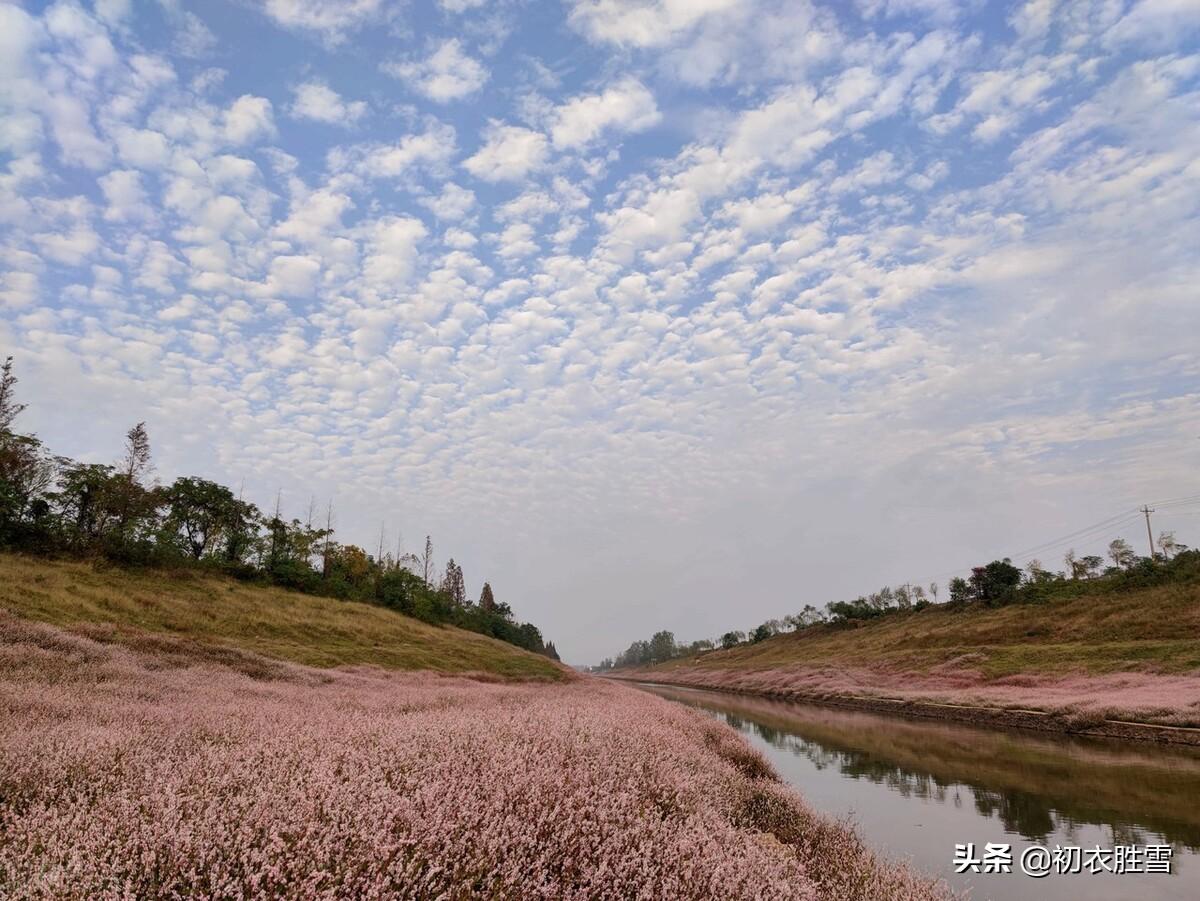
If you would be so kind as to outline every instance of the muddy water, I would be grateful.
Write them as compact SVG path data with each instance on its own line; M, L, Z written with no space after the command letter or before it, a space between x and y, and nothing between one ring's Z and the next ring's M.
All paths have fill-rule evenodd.
M890 856L909 859L921 870L944 879L957 890L969 889L971 899L1084 899L1088 901L1200 899L1200 750L1004 730L894 717L735 695L644 684L642 689L702 710L741 731L814 806L834 816L851 818L867 842ZM1172 874L1057 873L1036 878L1020 872L1020 854L1031 845L1108 849L1120 845L1170 845ZM974 842L978 858L988 842L1012 846L1012 873L955 873L955 844Z

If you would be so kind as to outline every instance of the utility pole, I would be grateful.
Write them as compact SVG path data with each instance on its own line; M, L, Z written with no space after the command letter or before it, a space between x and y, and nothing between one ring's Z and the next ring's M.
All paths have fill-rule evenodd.
M1150 514L1155 510L1145 505L1140 510L1145 516L1147 529L1147 533L1150 549L1150 557L1151 561L1155 560L1156 556L1154 548L1154 544L1150 522Z

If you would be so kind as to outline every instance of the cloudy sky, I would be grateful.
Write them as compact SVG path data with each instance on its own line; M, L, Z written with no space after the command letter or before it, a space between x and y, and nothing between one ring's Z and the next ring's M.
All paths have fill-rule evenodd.
M431 532L440 561L453 554L476 594L484 577L573 662L592 662L661 627L691 640L902 581L945 578L976 562L1019 551L1150 500L1200 492L1200 4L1195 0L1034 0L1018 3L875 0L818 4L797 0L265 0L98 0L0 7L0 351L15 354L28 411L21 422L62 454L111 462L132 422L148 421L161 480L197 473L236 486L267 507L280 489L289 516L333 498L342 539L416 549ZM1144 543L1144 524L1123 519L1079 546L1091 550L1119 534ZM1200 544L1200 517L1178 511L1155 522ZM1065 543L1043 553L1059 566Z

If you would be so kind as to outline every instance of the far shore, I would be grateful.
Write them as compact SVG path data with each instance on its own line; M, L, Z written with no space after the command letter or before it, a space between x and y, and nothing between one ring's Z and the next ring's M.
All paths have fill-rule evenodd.
M916 718L944 720L993 727L1112 738L1121 740L1200 746L1200 726L1190 725L1197 703L1190 695L1200 691L1200 676L1164 676L1142 673L1125 673L1106 676L1081 676L1055 680L1029 678L1016 685L1011 682L977 683L969 688L921 690L921 676L908 677L909 687L889 693L878 677L870 690L862 693L807 689L800 685L763 684L781 675L773 671L738 673L677 667L667 672L641 668L605 674L610 679L751 696ZM1171 709L1146 704L1143 700L1148 691L1181 702ZM1045 695L1058 698L1069 694L1069 700L1047 706ZM993 704L984 703L990 696L1003 700ZM1171 718L1184 719L1183 723L1163 721ZM813 671L812 677L828 673Z

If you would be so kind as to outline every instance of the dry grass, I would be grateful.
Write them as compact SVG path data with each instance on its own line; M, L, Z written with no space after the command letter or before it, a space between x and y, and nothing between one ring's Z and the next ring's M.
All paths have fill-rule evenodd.
M221 649L248 651L268 657L319 667L370 664L392 669L485 674L506 678L563 679L568 672L551 660L490 638L451 627L433 626L382 608L245 583L196 572L133 571L5 554L0 555L0 606L21 617L82 631L95 639L132 645L166 654L168 646L196 653L201 645L219 656Z
M849 630L823 627L693 659L665 664L663 670L675 667L748 670L769 669L798 663L878 667L915 672L929 672L966 657L973 669L992 679L1017 674L1110 673L1128 671L1183 673L1200 669L1200 584L1163 586L1129 593L1083 596L1044 603L965 611L931 608L915 614L886 617Z

